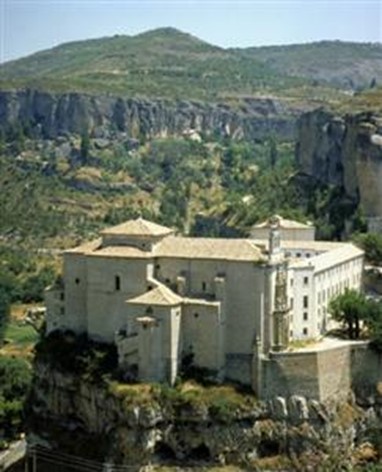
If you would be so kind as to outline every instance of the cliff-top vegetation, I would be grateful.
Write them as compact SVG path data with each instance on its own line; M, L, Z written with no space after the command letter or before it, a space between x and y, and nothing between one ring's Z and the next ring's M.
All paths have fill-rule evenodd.
M306 102L316 99L337 101L342 95L333 92L333 87L351 90L367 88L376 82L382 71L382 46L374 44L360 44L336 42L326 42L301 45L263 48L225 49L211 45L190 35L171 28L164 28L132 36L116 35L112 37L67 43L0 66L0 88L18 88L29 87L42 89L46 91L70 91L96 93L108 93L138 97L163 97L176 99L231 100L246 96L275 94Z

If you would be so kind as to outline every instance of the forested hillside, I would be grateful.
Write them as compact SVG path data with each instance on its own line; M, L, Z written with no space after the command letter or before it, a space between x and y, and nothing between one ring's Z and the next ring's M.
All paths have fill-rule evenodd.
M113 37L67 43L0 66L0 88L34 87L48 91L70 91L94 93L111 93L133 97L163 97L176 99L237 100L244 96L271 94L277 94L309 100L313 95L328 100L336 100L336 95L331 89L359 90L377 84L382 71L382 46L378 44L360 44L331 41L300 45L234 49L225 49L211 45L192 36L172 28L163 28L132 36L117 35Z

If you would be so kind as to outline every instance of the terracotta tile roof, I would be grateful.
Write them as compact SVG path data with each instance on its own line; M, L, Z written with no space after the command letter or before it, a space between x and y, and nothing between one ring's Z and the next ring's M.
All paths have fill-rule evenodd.
M161 284L157 287L152 289L153 290L148 291L143 294L126 301L130 304L149 305L172 306L178 305L182 303L183 299L168 288Z
M130 221L110 229L104 230L102 234L107 235L124 235L128 233L133 236L137 236L144 231L143 226L148 236L150 230L152 235L157 235L161 234L168 235L156 245L152 251L145 251L136 247L127 245L112 245L102 246L102 242L100 239L82 245L66 252L73 253L80 253L97 256L108 257L133 258L151 258L158 257L171 258L202 259L240 261L261 261L265 260L261 247L254 242L248 239L237 239L176 237L171 235L173 230L140 219Z
M274 215L279 219L280 223L280 228L283 229L311 229L313 228L312 224L304 224L293 220L285 219L279 216L280 215ZM270 228L270 223L268 218L267 220L255 225L252 227L253 229L262 228Z
M100 231L102 235L122 235L138 237L151 236L163 236L171 234L175 231L173 229L142 219L144 218L138 218L136 219L127 221L123 223L107 229Z
M260 261L264 259L261 249L252 241L245 239L202 238L174 237L165 238L154 250L155 257L178 258L203 259L215 259L245 261Z
M90 255L105 257L123 258L140 259L145 259L153 257L152 252L143 250L139 248L132 246L105 246L95 250Z
M74 248L70 249L64 251L64 254L69 253L77 253L75 254L81 253L86 254L94 252L95 250L101 246L102 242L102 241L99 237L98 239L91 241L86 242Z

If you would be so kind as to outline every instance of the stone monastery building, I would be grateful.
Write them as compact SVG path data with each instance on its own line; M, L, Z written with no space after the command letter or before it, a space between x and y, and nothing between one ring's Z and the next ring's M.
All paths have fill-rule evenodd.
M259 361L274 352L284 351L292 339L317 338L326 331L330 320L327 310L329 300L347 287L360 289L363 266L363 252L351 244L315 241L312 226L302 226L276 216L260 226L253 228L251 239L190 238L175 235L173 230L139 218L102 231L100 239L64 252L63 285L51 287L46 293L48 333L57 330L71 330L77 333L87 333L91 339L117 344L121 368L136 368L141 381L175 381L183 358L191 359L194 365L206 369L219 380L228 379L250 385L256 390L259 379ZM296 228L301 235L296 240Z

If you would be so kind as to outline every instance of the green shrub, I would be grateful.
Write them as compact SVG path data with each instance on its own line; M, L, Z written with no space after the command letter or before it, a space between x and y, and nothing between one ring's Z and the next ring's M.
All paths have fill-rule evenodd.
M91 382L104 382L107 377L116 372L118 364L118 360L116 348L114 344L100 343L89 340L86 335L77 336L70 332L62 333L56 330L38 343L35 348L36 352L36 359L46 362L59 371L75 374Z
M365 252L365 257L367 261L373 264L377 265L382 264L382 235L375 233L369 233L365 234L360 234L355 237L355 241Z
M27 397L32 378L32 372L28 363L21 359L4 356L0 356L0 430L3 430L3 437L0 436L0 442L6 440L10 440L16 437L22 430L24 417L23 413L24 407L24 402Z

